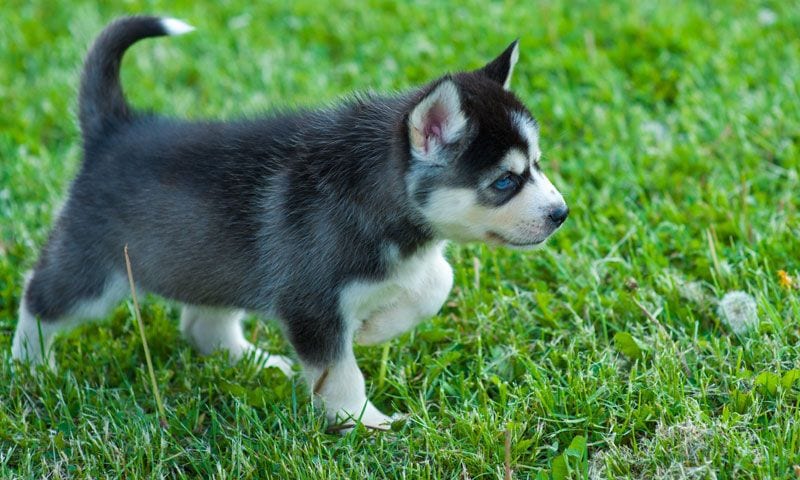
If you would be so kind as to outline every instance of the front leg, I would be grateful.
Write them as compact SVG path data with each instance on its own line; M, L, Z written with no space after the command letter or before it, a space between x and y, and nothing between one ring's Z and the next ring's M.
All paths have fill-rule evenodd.
M436 314L441 308L448 296L453 284L453 271L448 263L440 253L407 278L402 277L396 278L395 296L389 303L374 310L361 324L356 333L355 342L364 345L373 345L385 342L408 331L424 320Z
M375 313L372 317L364 321L356 332L354 341L361 345L377 345L390 340L414 328L419 323L432 315L427 312L421 312L418 304L414 303L413 299L404 297L401 302L386 309Z
M364 377L357 364L353 351L353 324L340 315L310 315L305 312L287 309L281 315L287 328L288 337L295 349L302 364L304 375L315 405L323 408L330 426L341 431L352 428L359 421L367 427L384 430L388 429L392 419L378 410L367 398ZM320 309L329 312L334 309Z
M309 387L313 393L315 404L324 408L330 428L339 431L349 431L359 422L370 429L389 430L393 419L378 410L367 397L364 377L357 364L352 349L352 345L348 345L347 349L335 360L324 366L304 363L304 370Z

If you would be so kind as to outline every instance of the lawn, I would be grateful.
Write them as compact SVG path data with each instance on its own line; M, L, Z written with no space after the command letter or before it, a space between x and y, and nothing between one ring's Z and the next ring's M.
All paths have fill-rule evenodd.
M0 467L0 478L502 478L510 467L512 478L800 478L800 108L800 5L796 1L640 2L365 2L250 2L132 1L101 7L87 1L7 1L0 8ZM511 86L541 122L543 167L571 204L571 217L544 250L519 252L479 245L451 245L447 254L455 269L455 286L445 307L434 319L384 347L357 349L373 401L383 410L409 412L409 420L386 434L358 430L345 436L328 434L302 383L244 365L232 367L222 355L201 358L180 337L177 326L178 307L154 296L142 299L142 312L168 422L161 426L130 301L120 305L106 322L83 327L55 343L59 372L32 372L8 361L24 274L33 264L80 160L75 95L82 58L93 37L116 15L146 12L169 14L198 27L190 36L149 40L135 46L123 64L123 80L132 105L191 118L248 116L276 107L317 105L356 90L399 90L428 81L445 72L478 67L519 36L522 54ZM292 353L275 325L252 318L247 332L260 344L282 353ZM729 292L739 292L739 302L724 308L719 302Z

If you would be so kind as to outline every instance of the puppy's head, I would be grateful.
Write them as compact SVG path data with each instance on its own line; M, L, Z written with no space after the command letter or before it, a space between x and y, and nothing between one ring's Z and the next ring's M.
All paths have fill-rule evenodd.
M540 163L539 132L537 122L518 98L508 90L513 69L518 57L518 42L513 42L502 54L479 70L445 76L422 90L407 119L407 128L411 160L406 179L408 192L416 208L441 237L463 242L481 241L515 247L530 247L543 243L567 218L568 209L562 196L543 173Z

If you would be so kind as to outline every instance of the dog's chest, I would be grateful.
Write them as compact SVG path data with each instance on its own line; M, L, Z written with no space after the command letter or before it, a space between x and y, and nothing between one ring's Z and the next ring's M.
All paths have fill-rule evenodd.
M340 298L340 310L345 319L356 327L379 313L413 304L420 306L420 314L434 315L440 307L452 287L452 269L443 256L445 242L441 242L398 262L388 278L377 282L361 281L350 282L342 291Z

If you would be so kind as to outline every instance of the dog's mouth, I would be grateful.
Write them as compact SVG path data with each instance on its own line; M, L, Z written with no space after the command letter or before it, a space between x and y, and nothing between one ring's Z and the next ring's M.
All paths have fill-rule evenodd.
M511 240L507 238L502 235L492 231L488 231L486 234L487 241L488 239L490 243L502 244L502 245L520 248L528 248L536 246L541 244L548 238L534 240L526 242L522 242Z

